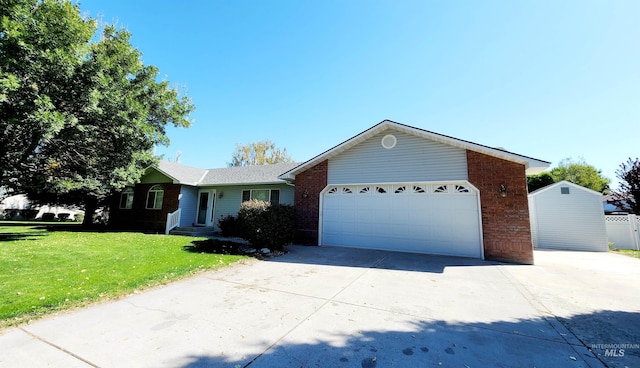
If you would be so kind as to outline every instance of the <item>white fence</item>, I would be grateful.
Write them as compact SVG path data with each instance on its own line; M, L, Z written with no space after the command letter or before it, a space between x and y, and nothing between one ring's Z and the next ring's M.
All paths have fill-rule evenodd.
M633 215L606 215L605 218L608 242L613 243L613 247L617 249L629 249L640 250L640 217Z

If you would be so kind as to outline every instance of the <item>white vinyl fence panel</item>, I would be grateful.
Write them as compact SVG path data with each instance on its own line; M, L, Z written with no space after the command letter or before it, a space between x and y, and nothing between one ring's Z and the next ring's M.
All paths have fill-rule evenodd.
M640 250L640 217L633 215L607 215L605 218L608 242L613 243L612 246L617 249L623 249Z

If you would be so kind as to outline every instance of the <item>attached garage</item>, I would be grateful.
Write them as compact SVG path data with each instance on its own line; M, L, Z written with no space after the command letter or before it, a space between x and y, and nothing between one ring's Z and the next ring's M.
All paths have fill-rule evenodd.
M330 185L322 193L322 203L320 244L328 245L449 255L479 258L483 257L478 191L469 182L439 182L437 183L413 183L345 185Z
M340 246L459 256L532 264L533 255L527 198L526 175L539 173L549 166L548 162L394 122L385 120L290 170L279 177L295 186L295 198L297 242L325 246Z

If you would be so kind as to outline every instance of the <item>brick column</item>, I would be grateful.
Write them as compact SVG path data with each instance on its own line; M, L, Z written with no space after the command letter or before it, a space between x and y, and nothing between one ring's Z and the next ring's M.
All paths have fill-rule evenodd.
M484 247L484 254L486 259L526 264L533 264L533 247L531 235L528 205L528 196L525 169L524 165L501 159L476 152L467 150L467 164L469 181L479 189L481 206ZM507 191L506 197L502 197L499 192L501 184L505 186Z
M303 172L296 175L295 180L295 196L296 224L297 232L296 241L303 244L310 244L317 245L318 241L320 193L327 185L328 162L326 160Z

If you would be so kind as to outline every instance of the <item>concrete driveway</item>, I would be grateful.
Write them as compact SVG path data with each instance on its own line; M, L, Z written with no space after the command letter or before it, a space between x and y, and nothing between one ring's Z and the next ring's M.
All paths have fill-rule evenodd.
M549 251L536 251L536 266L507 265L471 259L337 248L294 246L289 254L270 261L252 261L107 303L43 320L30 325L2 331L0 337L0 367L7 367L343 367L594 367L640 367L640 261L614 254Z

